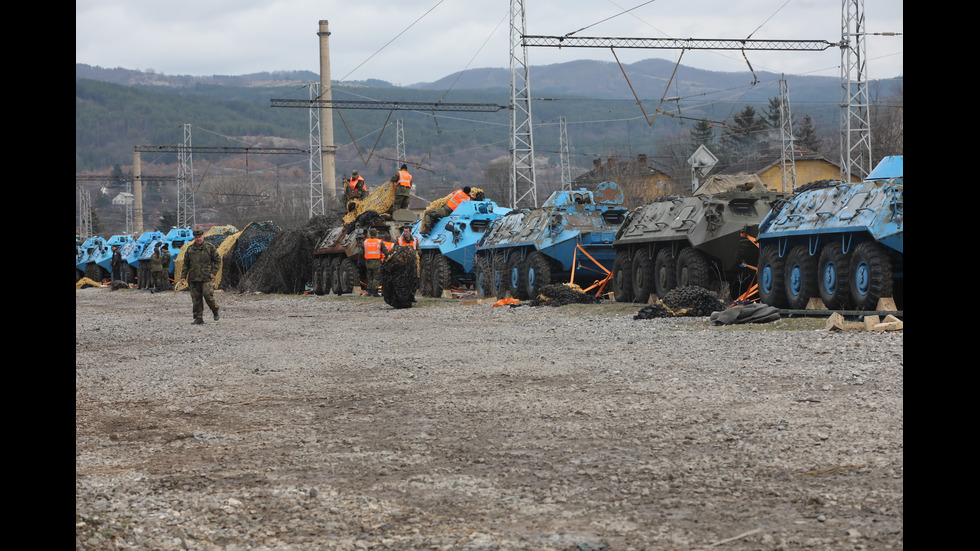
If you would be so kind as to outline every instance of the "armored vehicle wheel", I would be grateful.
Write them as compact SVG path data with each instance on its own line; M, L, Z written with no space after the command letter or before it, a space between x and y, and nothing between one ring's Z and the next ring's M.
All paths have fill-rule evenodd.
M784 287L784 273L785 259L778 256L778 248L774 245L767 245L760 249L757 275L758 279L760 299L764 303L777 308L786 308L786 295Z
M628 251L619 251L616 255L613 265L613 286L614 298L616 302L633 302L632 274L632 265Z
M659 251L656 256L654 266L655 288L658 297L664 297L668 292L676 287L676 270L677 272L676 260L670 248L664 248Z
M788 307L792 309L805 309L810 298L818 295L817 276L816 257L810 255L806 244L792 248L787 256L785 272L785 285Z
M332 256L329 266L331 277L331 292L337 295L343 295L343 290L341 286L340 273L340 267L341 259Z
M420 293L422 297L432 297L433 296L431 277L432 279L433 263L433 253L425 252L421 254L420 263L420 272L419 281Z
M75 281L76 283L85 276L84 272L76 268L76 277Z
M525 292L528 298L533 299L537 298L542 287L551 284L551 267L548 258L544 255L538 252L532 252L527 258L523 264L523 281L525 288Z
M354 288L359 282L359 272L357 267L350 258L343 258L340 263L337 271L338 275L340 294L348 294L353 293Z
M100 283L108 277L108 273L102 267L97 264L93 262L86 265L85 276L86 277Z
M718 292L718 282L712 271L713 266L705 254L691 247L687 247L680 252L677 261L677 283L678 287L689 286L701 287L710 291Z
M152 285L152 277L149 265L149 261L145 260L142 260L138 262L136 278L137 277L138 289L149 289Z
M654 265L653 261L646 250L638 250L635 254L632 261L632 289L635 302L645 303L648 302L650 294L655 292L655 286Z
M444 291L452 289L452 268L447 258L443 255L438 253L432 256L431 285L433 296L437 297L441 297Z
M120 270L120 276L123 281L128 284L135 283L136 279L135 268L132 267L128 262L124 262Z
M507 264L506 280L508 289L512 297L521 300L527 300L526 287L522 265L523 262L521 258L520 252L515 250L511 254Z
M493 275L493 281L496 291L496 298L501 299L506 298L506 294L508 290L507 264L506 259L502 254L494 254L491 263L491 268Z
M494 284L494 278L492 269L489 262L486 258L481 258L477 260L475 274L475 285L478 298L489 298L495 296L496 292L496 288Z
M315 294L320 295L324 294L323 292L324 284L322 280L322 271L324 260L322 259L315 259L313 264L312 273L312 287Z
M873 310L877 307L878 299L884 297L891 297L893 293L893 272L890 260L884 247L879 243L871 241L862 243L855 248L850 265L850 292L854 307L858 310Z
M832 243L823 247L817 264L818 288L820 296L827 308L831 310L849 309L851 302L849 285L850 273L850 257L844 254L841 243Z

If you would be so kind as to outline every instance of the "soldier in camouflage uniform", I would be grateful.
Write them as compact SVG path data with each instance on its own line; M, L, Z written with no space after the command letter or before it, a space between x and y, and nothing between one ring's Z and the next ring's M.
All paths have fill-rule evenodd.
M193 324L203 324L203 304L205 301L212 312L215 321L219 320L219 308L214 297L212 283L221 265L221 259L214 245L203 240L203 230L193 230L194 239L192 243L187 246L182 264L180 281L188 283L193 305Z
M172 257L169 250L169 245L166 243L162 243L160 252L162 275L162 282L161 286L157 286L159 290L165 290L170 288L170 266L172 261Z
M155 247L153 254L151 256L150 261L153 290L158 291L163 290L163 269L161 259L161 245L159 242Z

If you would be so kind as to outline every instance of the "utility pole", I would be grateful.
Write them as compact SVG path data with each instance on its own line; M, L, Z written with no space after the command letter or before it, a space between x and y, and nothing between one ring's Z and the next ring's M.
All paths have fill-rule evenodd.
M565 191L571 191L571 170L569 156L569 146L567 136L566 120L565 116L559 116L560 148L561 187L561 189Z
M405 143L403 123L403 119L396 119L396 161L400 169L402 164L405 164L407 159Z
M526 49L522 44L526 23L524 5L524 0L511 0L510 9L510 96L511 111L510 134L511 164L510 168L511 208L529 204L534 207L538 206L536 187L529 75Z
M310 129L309 171L310 178L309 216L321 215L325 213L322 164L321 143L320 109L312 107L309 109ZM311 105L313 100L319 97L319 85L312 82L309 86Z
M783 192L795 192L796 182L795 159L795 142L793 132L793 125L790 107L788 83L784 77L779 80L780 92L780 110L781 164L782 174L781 183Z
M178 172L177 195L177 227L188 227L193 228L195 221L195 208L193 188L193 163L191 145L191 124L183 124L184 141L182 146L178 146Z
M869 93L867 81L864 8L864 0L842 0L841 99L841 181L848 182L855 176L862 180L871 172L871 151Z

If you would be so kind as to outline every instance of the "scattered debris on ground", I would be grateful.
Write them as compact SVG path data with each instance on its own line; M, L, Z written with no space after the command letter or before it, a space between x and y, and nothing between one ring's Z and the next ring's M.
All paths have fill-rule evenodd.
M671 317L700 317L709 316L714 312L725 310L725 306L716 296L706 289L695 286L686 286L673 289L655 303L645 306L635 315L633 319L649 319Z
M601 301L596 297L586 294L578 285L571 283L556 283L542 286L538 296L527 303L532 306L562 306L570 304L597 304Z
M717 311L710 314L710 322L712 326L751 323L766 323L779 320L780 316L779 309L762 303L747 304L732 306L722 311Z

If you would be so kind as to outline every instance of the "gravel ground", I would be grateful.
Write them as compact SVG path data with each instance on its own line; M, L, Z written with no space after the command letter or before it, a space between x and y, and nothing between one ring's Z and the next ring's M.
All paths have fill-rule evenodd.
M824 319L786 319L770 323L711 327L707 318L633 319L641 305L618 304L502 307L443 299L421 299L412 308L394 310L379 298L218 293L222 320L192 327L188 293L89 288L76 291L76 549L300 550L423 549L442 550L870 550L903 548L903 332L824 331Z

